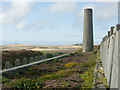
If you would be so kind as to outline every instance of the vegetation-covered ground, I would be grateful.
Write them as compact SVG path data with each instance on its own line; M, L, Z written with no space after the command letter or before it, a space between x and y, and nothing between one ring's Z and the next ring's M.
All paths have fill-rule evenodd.
M59 59L56 59L52 61L48 62L41 63L40 65L35 65L29 68L28 70L20 72L21 73L17 73L13 75L11 75L3 76L3 88L38 88L92 88L93 86L94 75L94 71L96 63L97 57L97 51L99 51L95 49L93 52L89 53L82 53L81 50L79 50L74 54L70 54L68 55L70 56Z
M2 69L6 68L5 67L5 63L6 61L10 61L12 65L13 68L15 65L15 61L16 59L20 59L20 60L22 64L22 60L23 58L27 58L27 59L29 63L29 59L30 57L41 56L48 58L50 58L56 54L58 54L58 52L51 52L43 51L45 52L36 51L28 50L22 49L24 50L15 50L17 51L12 50L6 51L2 51Z
M2 66L3 70L5 66L5 62L8 61L9 61L14 65L15 60L18 59L28 58L34 56L42 55L42 52L38 51L26 50L22 49L24 50L20 50L12 51L13 50L9 51L2 51Z

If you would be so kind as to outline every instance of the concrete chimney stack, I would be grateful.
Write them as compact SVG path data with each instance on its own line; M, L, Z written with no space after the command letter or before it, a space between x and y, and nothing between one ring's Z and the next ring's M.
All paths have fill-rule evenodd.
M90 8L86 8L88 9L84 9L84 25L83 38L83 52L91 52L92 51L94 47L93 46L93 16L92 9Z

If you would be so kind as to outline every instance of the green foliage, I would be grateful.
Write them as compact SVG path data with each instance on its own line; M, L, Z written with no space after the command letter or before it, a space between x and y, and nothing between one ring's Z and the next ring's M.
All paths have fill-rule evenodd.
M39 88L45 85L44 83L39 82L38 83L36 79L31 79L24 78L20 79L16 79L12 81L9 83L11 86L11 87L16 88Z
M100 82L98 82L99 84L104 83L106 88L110 88L109 87L107 83L107 80L104 76L104 78L98 78L96 79Z
M67 63L65 66L65 67L70 68L74 67L78 65L78 63Z
M69 56L72 56L76 53L69 53Z
M67 81L67 83L62 83L62 87L66 88L70 87L70 85Z
M9 78L8 80L8 78L4 76L0 76L0 84L2 82L3 83L11 81L10 80Z
M97 54L97 50L95 50L94 49L93 54Z
M67 70L63 70L59 71L56 73L51 74L49 75L43 76L39 79L44 80L50 79L49 80L61 78L68 76L70 74L74 73L75 71L76 70L69 69Z
M95 65L96 64L96 60L97 56L96 54L92 54L88 60L80 66L83 67L91 67Z
M52 54L50 53L46 53L46 58L52 58Z
M98 60L97 54L98 56L98 52L95 51L94 53L94 50L92 54L91 52L91 55L87 61L80 66L83 68L88 67L89 69L84 73L80 75L82 79L84 79L83 87L88 88L92 88L93 86L94 75L94 71L96 64L97 58Z
M46 64L49 62L47 61L42 62Z
M104 77L105 87L108 88L109 88L107 81L106 77L105 79Z
M52 61L57 62L58 62L58 59L56 58Z
M82 48L80 49L79 50L78 48L77 53L82 53Z
M11 87L16 88L38 88L39 87L40 88L45 86L45 81L48 80L60 79L61 78L66 77L71 74L77 71L75 70L69 69L67 70L63 70L59 71L56 73L55 73L48 75L43 76L37 79L27 79L29 78L15 79L15 80L10 82L9 85L10 83Z
M84 82L83 85L84 83L83 87L90 88L94 87L93 86L94 75L94 71L95 67L94 65L93 67L88 69L84 74L80 74L81 78L84 79Z

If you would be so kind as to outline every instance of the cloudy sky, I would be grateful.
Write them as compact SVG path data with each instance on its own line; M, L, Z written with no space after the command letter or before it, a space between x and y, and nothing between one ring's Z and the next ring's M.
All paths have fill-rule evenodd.
M101 40L107 33L111 26L115 26L118 22L118 8L118 3L108 2L59 2L2 2L0 5L0 15L0 25L2 25L2 44L14 44L16 40L18 44L26 44L53 45L65 45L69 44L82 43L83 33L83 16L84 16L83 12L84 8L90 7L93 8L94 13L93 11L94 17L93 15L94 21L94 42L95 44L99 44Z

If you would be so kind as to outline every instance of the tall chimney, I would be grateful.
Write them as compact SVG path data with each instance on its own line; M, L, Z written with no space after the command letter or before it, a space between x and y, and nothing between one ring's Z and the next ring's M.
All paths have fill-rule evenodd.
M84 25L83 38L83 52L91 52L93 49L93 22L92 9L88 8L86 9L84 9Z

